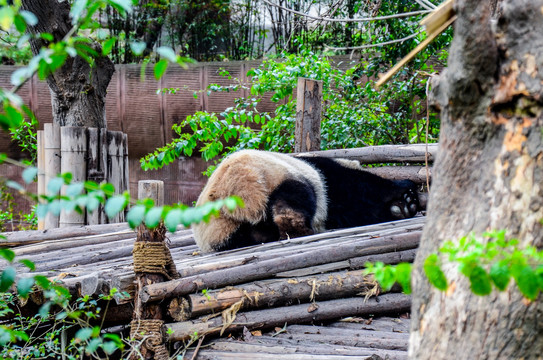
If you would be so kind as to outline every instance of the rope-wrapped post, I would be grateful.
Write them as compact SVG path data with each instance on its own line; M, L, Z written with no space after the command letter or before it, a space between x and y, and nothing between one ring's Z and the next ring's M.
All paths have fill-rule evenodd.
M169 354L164 342L163 321L163 311L160 304L154 303L143 304L140 299L140 291L147 284L158 283L178 277L178 274L165 241L166 229L162 223L154 229L148 229L144 225L140 225L137 230L137 237L134 245L133 256L134 269L136 276L136 293L134 303L133 321L131 323L131 337L133 346L138 348L140 352L133 352L132 359L153 359L160 360L169 358ZM149 198L154 200L156 207L164 204L164 186L162 181L145 180L138 183L138 199Z

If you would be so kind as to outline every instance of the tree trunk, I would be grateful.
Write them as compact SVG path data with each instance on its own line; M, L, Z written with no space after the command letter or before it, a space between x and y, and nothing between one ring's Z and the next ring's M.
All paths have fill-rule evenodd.
M470 290L468 280L460 275L456 265L446 265L445 272L450 284L449 291L443 293L430 286L422 270L423 261L431 253L435 253L445 240L456 240L472 232L480 236L484 231L506 229L508 238L518 238L521 244L542 247L543 191L542 99L543 67L543 0L524 0L506 1L495 31L491 27L491 11L489 2L477 0L457 0L454 5L458 16L448 67L433 90L434 101L441 110L442 121L439 153L434 166L434 179L429 201L428 216L416 261L413 279L414 293L410 357L414 359L539 359L543 353L543 303L540 298L532 303L523 298L514 283L502 294L495 290L488 296L475 296Z
M92 67L83 57L68 57L63 66L47 78L47 82L51 91L52 98L53 118L55 123L61 126L72 126L106 128L105 107L105 99L107 87L115 70L112 61L106 56L95 57ZM70 30L72 26L69 14L71 2L54 0L24 0L22 8L35 14L38 19L38 24L28 29L34 34L44 32L52 34L55 42L62 40ZM31 47L34 55L38 54L43 46L48 46L44 40L32 40ZM88 43L99 55L102 51L100 45L96 43Z

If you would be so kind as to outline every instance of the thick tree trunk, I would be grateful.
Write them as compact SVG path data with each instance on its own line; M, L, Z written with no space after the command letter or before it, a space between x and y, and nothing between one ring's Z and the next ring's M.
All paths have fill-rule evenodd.
M455 26L455 34L449 57L449 67L442 76L433 93L442 117L440 148L434 167L434 179L428 206L428 216L415 265L412 331L409 355L414 359L540 359L543 353L543 303L540 295L538 300L531 302L523 299L514 283L502 294L495 290L488 296L480 297L471 293L468 281L460 275L456 265L446 265L445 272L450 282L450 289L445 294L430 286L422 270L424 259L431 253L435 253L445 240L456 240L472 232L478 235L488 230L506 229L508 238L518 238L523 245L543 246L543 230L540 222L543 217L543 149L542 141L543 73L543 0L506 0L495 32L492 28L489 2L477 0L457 0L455 6L458 16Z
M107 87L115 70L112 62L106 55L95 58L92 67L84 58L77 57L68 57L64 65L52 75L46 79L51 91L54 122L62 126L73 126L106 128L105 107L105 99ZM22 8L36 14L39 23L29 29L32 33L46 32L52 34L55 41L60 41L66 36L72 27L69 15L70 7L70 2L54 0L24 0ZM42 46L48 46L43 40L35 40L30 42L32 50L35 55L39 53ZM102 51L100 45L96 43L89 44L99 55Z

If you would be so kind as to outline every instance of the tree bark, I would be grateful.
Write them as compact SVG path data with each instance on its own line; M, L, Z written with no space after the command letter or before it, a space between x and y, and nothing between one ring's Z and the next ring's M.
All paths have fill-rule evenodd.
M505 1L495 32L491 26L491 11L489 2L476 0L457 0L454 7L458 16L448 67L433 90L434 101L441 110L442 121L439 154L434 164L433 183L428 206L428 217L415 263L411 339L409 354L412 359L539 359L543 353L543 318L543 303L541 299L531 302L524 300L514 283L502 294L495 290L488 296L481 297L472 294L468 281L459 272L455 264L446 265L444 270L450 284L449 291L443 293L430 286L422 270L423 261L431 253L435 253L445 240L456 240L472 232L479 235L488 230L507 229L507 238L518 238L521 244L542 247L543 189L542 100L543 66L543 1L527 0Z
M70 126L107 128L105 113L105 99L107 87L115 70L113 63L107 56L96 56L92 65L80 56L66 58L65 64L46 79L51 92L54 123L63 126ZM23 0L22 8L35 14L38 19L38 24L28 29L33 34L45 32L52 34L55 42L62 40L70 30L72 26L69 14L71 2L54 0ZM43 47L48 45L44 40L37 39L31 41L31 47L34 55L38 54ZM102 50L98 42L89 44L100 55Z

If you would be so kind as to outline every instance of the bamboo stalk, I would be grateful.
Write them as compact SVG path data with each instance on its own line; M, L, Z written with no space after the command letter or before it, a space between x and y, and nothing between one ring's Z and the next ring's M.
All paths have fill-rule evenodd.
M169 341L188 340L196 331L199 336L206 334L215 335L220 333L224 325L224 330L229 332L242 330L245 326L248 330L272 328L278 326L282 326L286 323L308 323L314 321L321 321L350 316L409 311L411 303L410 297L403 294L384 294L376 298L372 298L365 301L361 298L348 298L318 302L318 307L309 313L307 304L297 305L235 314L235 320L229 324L223 324L223 319L217 317L204 321L205 319L174 323L165 325Z

